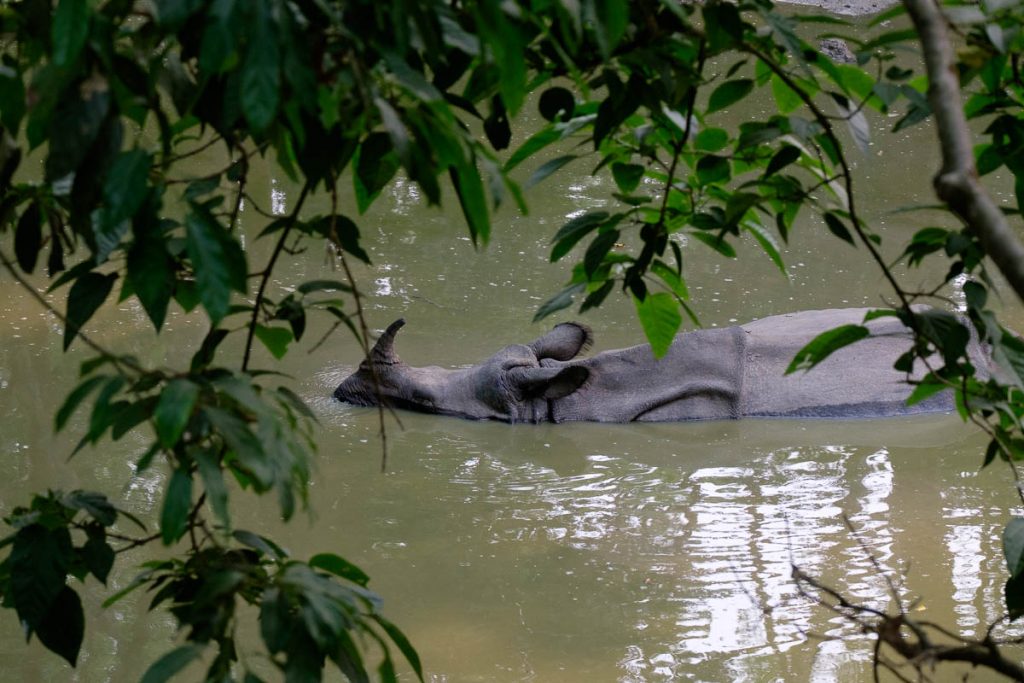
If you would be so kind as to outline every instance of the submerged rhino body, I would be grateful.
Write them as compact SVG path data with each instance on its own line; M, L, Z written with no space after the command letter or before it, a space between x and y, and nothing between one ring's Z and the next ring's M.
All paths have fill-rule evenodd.
M381 337L366 361L333 392L337 399L359 405L385 405L437 414L512 422L553 422L584 421L611 422L653 421L657 422L741 418L873 418L952 410L953 394L948 390L909 407L905 402L912 389L908 375L892 368L897 359L912 346L912 334L897 318L885 317L866 323L872 336L839 350L809 372L784 373L799 350L821 333L844 324L861 324L868 309L832 309L773 316L739 326L691 331L678 335L664 357L656 360L649 345L606 351L582 359L576 357L592 343L589 329L576 323L565 323L530 344L508 346L478 365L469 368L411 367L402 362L394 351L394 337L404 321L395 321Z

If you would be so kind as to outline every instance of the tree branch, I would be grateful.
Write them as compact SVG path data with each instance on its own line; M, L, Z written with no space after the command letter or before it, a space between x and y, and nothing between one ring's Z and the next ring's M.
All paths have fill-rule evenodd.
M1011 229L1002 211L980 183L974 160L972 138L963 110L955 60L945 19L934 0L903 0L921 42L929 83L928 98L933 114L943 156L942 168L933 180L936 193L966 224L980 240L985 251L1006 278L1020 299L1024 301L1024 246Z

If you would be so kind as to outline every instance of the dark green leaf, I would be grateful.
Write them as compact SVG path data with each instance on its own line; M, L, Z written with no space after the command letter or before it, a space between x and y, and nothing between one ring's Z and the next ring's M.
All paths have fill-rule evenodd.
M111 167L103 188L103 197L105 204L104 220L111 224L118 223L133 216L146 199L147 180L152 160L148 153L138 148L120 153Z
M64 587L73 552L70 535L66 527L49 530L38 524L33 524L19 530L15 537L12 550L8 560L10 564L10 598L13 602L19 618L33 628L38 627L43 621Z
M85 380L70 393L56 413L55 422L55 430L58 431L62 430L67 421L84 399L95 389L109 378L106 376L96 376Z
M174 274L175 266L173 259L167 251L166 242L155 225L137 225L135 239L128 250L127 257L127 279L157 331L161 329L175 284Z
M826 225L831 233L853 246L856 246L853 236L849 230L838 216L832 212L826 212L824 215Z
M552 240L554 244L550 258L552 263L557 261L567 254L582 238L608 220L609 214L603 211L593 211L574 218L561 227Z
M197 451L193 456L197 463L200 476L208 499L215 514L225 529L230 529L230 520L228 504L228 493L220 464L214 453L208 450Z
M711 113L728 107L746 96L753 90L754 84L753 80L747 79L736 79L724 83L717 87L712 93L709 99L707 113Z
M809 370L824 360L834 352L838 350L870 336L870 331L865 326L848 324L827 331L819 335L801 349L787 368L786 374L791 374L799 370Z
M265 537L246 530L237 530L232 533L232 537L241 543L256 550L272 559L284 559L288 556L280 547Z
M1002 536L1004 557L1011 577L1021 576L1024 571L1024 517L1013 516L1004 528Z
M185 429L195 407L200 391L200 387L187 379L177 378L168 383L161 393L153 417L155 430L159 441L164 448L170 449L177 443Z
M16 228L14 243L15 254L19 267L28 274L34 271L42 245L42 217L38 202L32 202L21 215Z
M262 596L260 608L260 631L265 645L270 653L275 654L284 650L287 646L294 626L290 608L287 598L279 588L272 586L265 590Z
M696 171L699 182L703 185L728 181L731 177L731 170L729 160L725 157L714 155L707 155L700 158L697 164Z
M766 178L798 160L802 153L800 149L792 145L784 145L773 156L769 162L763 175Z
M529 138L509 157L504 166L504 170L508 172L546 147L562 138L562 134L560 130L553 126L548 126L540 130Z
M53 652L61 656L74 668L84 635L85 620L81 601L77 593L67 585L63 585L53 602L48 613L42 621L34 626L35 632L41 643Z
M456 193L474 243L487 244L490 232L490 225L484 187L477 167L470 163L461 163L451 169L450 174Z
M199 350L196 351L191 360L190 368L192 372L196 372L206 368L212 363L216 350L220 344L228 335L228 331L221 328L213 328L204 338Z
M1004 596L1006 608L1009 616L1012 621L1024 615L1024 575L1018 575L1007 580L1004 589Z
M235 239L203 208L194 205L186 220L188 254L193 264L200 300L215 325L229 312L231 290L245 293L247 272L245 256Z
M644 166L637 164L628 164L616 162L612 164L612 174L618 188L624 193L631 193L636 189L643 177L645 170Z
M358 148L354 158L355 173L353 179L359 213L364 213L395 174L400 165L388 135L380 132L370 134Z
M319 291L335 291L352 292L351 286L346 283L334 280L312 280L301 284L297 287L297 291L303 294L307 294Z
M311 567L322 569L335 575L346 579L364 587L368 584L370 577L361 569L338 555L327 553L324 553L313 556L308 562Z
M241 106L246 119L255 131L262 132L272 123L278 110L280 82L280 68L276 29L267 0L258 0L252 2L250 34L250 41L241 74Z
M162 656L148 668L139 683L165 683L195 660L203 653L204 645L191 643L174 649Z
M612 230L600 233L591 243L585 253L584 258L584 272L590 277L596 271L603 261L605 256L612 248L619 239L620 235L619 230Z
M575 107L575 99L571 91L562 87L553 87L542 93L538 105L539 112L547 121L553 121L557 118L564 121L572 118L572 114Z
M274 469L265 452L259 439L244 421L227 411L211 407L204 407L203 412L237 457L239 462L256 481L260 490L266 490L274 481Z
M67 350L80 330L88 321L104 302L109 294L117 277L116 272L103 275L94 272L90 272L83 275L76 280L69 291L66 312L66 325L63 346L64 350Z
M171 545L180 538L187 531L192 502L192 478L188 471L176 467L167 486L165 498L161 513L161 535L164 545Z
M88 35L90 12L86 0L60 0L55 13L52 28L53 63L58 66L65 66L73 63L77 58L84 45Z
M422 666L418 654L402 631L378 614L374 614L373 618L383 629L403 654L418 677L422 682L423 678Z
M911 406L917 404L940 392L949 388L946 384L934 379L927 379L916 385L910 396L906 399L906 405Z
M704 243L722 255L728 258L735 258L737 254L733 246L726 241L722 235L716 235L702 231L698 232L688 233L693 237Z
M672 294L662 293L649 294L641 301L634 298L638 316L655 358L662 358L667 352L682 322L682 318L676 298Z
M115 560L115 554L113 549L102 537L91 536L82 549L83 559L86 566L97 580L106 585L107 578Z
M69 508L83 511L90 515L95 521L106 527L111 526L116 522L117 510L109 501L105 495L95 492L74 490L62 497L61 502Z

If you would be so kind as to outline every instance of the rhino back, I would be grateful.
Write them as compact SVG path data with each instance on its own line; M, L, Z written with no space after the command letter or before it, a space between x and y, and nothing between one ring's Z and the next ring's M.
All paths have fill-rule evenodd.
M771 317L742 326L746 339L745 365L740 410L745 417L812 417L835 418L882 417L948 410L953 408L952 392L947 391L913 406L905 403L912 390L905 374L894 369L895 361L912 346L912 338L908 329L896 318L886 317L867 323L872 336L837 351L811 370L785 375L785 371L799 350L820 333L844 324L862 324L867 309L837 309L805 312ZM920 377L924 367L918 367L912 377Z
M739 418L745 336L739 327L691 331L677 337L664 357L656 360L648 344L600 353L588 359L572 362L588 369L591 377L575 393L551 402L551 419L556 422L583 420L605 422L649 421L654 422Z

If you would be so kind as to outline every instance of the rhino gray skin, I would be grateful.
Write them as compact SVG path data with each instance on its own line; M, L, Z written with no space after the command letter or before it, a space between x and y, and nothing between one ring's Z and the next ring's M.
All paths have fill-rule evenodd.
M399 320L388 327L358 371L344 380L334 393L336 399L358 405L378 405L380 396L386 405L428 413L511 422L658 422L742 418L873 418L953 410L953 392L945 391L910 407L905 402L911 391L907 375L892 368L897 358L911 347L911 333L897 318L885 317L867 323L871 336L836 352L811 371L783 375L796 353L818 334L844 324L861 324L868 309L832 309L773 316L739 326L691 331L678 335L663 358L655 360L649 344L602 352L586 359L575 358L592 343L589 328L576 323L563 323L530 344L508 346L481 363L465 369L407 366L394 352L394 339L405 320Z

